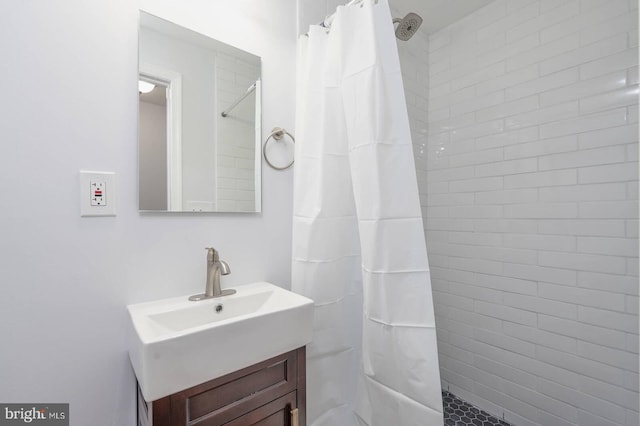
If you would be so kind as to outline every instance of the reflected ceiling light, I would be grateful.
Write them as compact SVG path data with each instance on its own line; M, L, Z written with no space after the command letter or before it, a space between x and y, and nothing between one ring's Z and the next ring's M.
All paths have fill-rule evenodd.
M144 93L148 93L152 91L155 87L155 84L154 84L144 81L139 80L139 92Z

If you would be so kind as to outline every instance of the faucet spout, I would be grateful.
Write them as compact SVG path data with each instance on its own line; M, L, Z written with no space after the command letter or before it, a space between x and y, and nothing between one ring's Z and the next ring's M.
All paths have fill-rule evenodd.
M223 275L227 275L231 273L231 271L229 265L224 261L220 260L219 262L220 274Z
M221 290L220 276L230 274L230 267L226 262L219 259L219 252L212 247L210 247L205 249L207 250L207 269L205 293L192 296L188 300L196 301L201 300L234 294L236 291L232 289Z

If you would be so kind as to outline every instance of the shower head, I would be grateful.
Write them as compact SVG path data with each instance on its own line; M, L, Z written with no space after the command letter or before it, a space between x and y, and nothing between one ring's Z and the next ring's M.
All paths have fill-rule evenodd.
M399 24L396 29L395 32L397 38L403 41L407 41L415 34L422 23L423 19L416 13L410 12L402 19L398 18L394 19L393 24L398 23Z

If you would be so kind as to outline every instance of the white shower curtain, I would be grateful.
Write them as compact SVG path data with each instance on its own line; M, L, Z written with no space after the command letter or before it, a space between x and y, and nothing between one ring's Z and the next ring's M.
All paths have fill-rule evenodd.
M309 426L339 426L362 425L379 426L442 425L443 419L432 296L410 132L395 36L387 0L364 0L358 4L338 7L330 30L314 25L299 42L297 136L294 195L292 289L315 300L314 337L307 350L307 417Z

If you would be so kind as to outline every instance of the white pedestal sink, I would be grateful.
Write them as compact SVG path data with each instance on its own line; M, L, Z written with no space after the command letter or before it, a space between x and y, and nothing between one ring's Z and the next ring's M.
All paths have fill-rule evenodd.
M305 345L312 340L312 303L310 299L265 282L236 287L237 294L194 302L184 296L126 306L132 322L128 339L129 355L143 395L146 401L153 401Z

